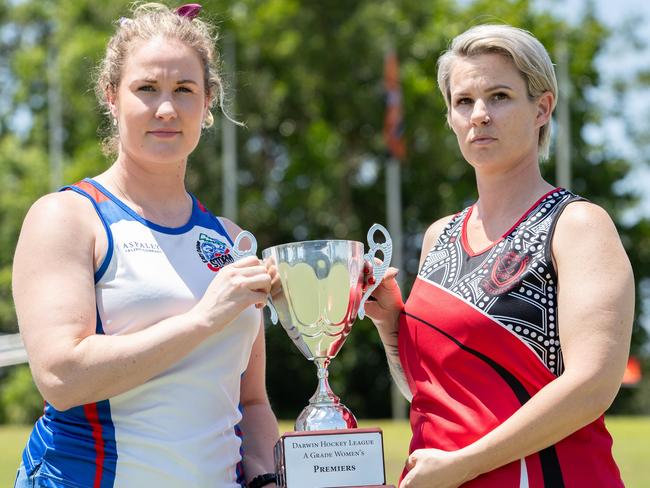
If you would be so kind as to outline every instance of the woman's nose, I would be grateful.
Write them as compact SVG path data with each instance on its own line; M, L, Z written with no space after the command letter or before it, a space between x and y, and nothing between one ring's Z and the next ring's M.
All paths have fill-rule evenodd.
M164 120L168 120L176 117L177 113L171 100L167 99L163 99L158 106L156 112L156 117Z
M485 125L490 122L490 118L487 106L483 100L477 99L474 104L471 116L471 122L475 125Z

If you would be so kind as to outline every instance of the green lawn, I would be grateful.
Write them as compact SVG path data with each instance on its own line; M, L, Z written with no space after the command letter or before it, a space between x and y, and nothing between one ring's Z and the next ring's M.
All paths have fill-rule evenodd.
M643 488L650 487L650 417L608 417L607 425L614 438L614 455L620 467L627 488ZM377 421L361 421L360 427L379 427L383 430L387 477L388 482L396 484L406 456L410 433L407 422ZM12 487L21 452L30 429L22 426L0 426L0 487ZM281 432L291 430L291 423L281 422Z

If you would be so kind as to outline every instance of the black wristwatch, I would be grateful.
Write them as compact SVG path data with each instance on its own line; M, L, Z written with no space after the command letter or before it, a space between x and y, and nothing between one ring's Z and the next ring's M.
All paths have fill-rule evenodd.
M277 481L276 473L266 473L261 475L257 476L248 484L248 488L260 488Z

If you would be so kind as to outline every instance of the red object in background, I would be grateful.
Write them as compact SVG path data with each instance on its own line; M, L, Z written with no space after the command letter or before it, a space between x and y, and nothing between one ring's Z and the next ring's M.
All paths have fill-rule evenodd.
M394 51L390 51L385 55L384 74L384 85L386 96L386 110L384 120L383 135L385 143L391 156L398 160L403 160L406 155L406 149L403 137L404 128L403 123L403 116L402 95L399 77L399 65L397 56Z
M628 386L632 386L637 384L641 381L642 377L641 366L639 359L631 355L628 360L624 375L622 380L622 384Z

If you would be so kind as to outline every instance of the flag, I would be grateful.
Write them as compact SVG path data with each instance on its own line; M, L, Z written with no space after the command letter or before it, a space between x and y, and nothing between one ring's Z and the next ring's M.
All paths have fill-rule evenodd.
M628 360L627 364L622 381L622 384L626 386L632 386L638 384L641 380L642 377L641 366L639 359L631 355Z
M406 153L406 149L403 137L404 130L402 96L399 77L399 65L397 56L395 52L391 50L386 54L384 62L384 85L386 96L386 108L384 120L383 135L386 146L391 156L398 160L404 160Z

